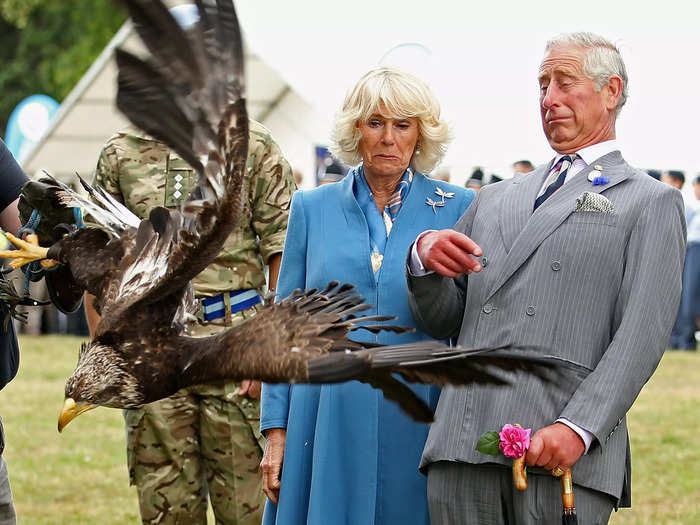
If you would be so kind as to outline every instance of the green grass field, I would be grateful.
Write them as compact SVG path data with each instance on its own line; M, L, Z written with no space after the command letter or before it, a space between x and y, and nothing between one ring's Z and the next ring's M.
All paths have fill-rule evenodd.
M0 393L0 413L4 420L7 437L7 447L4 455L8 463L19 523L27 525L79 524L84 525L115 525L139 523L135 491L128 484L123 423L120 411L100 408L78 417L59 435L56 430L57 416L62 405L64 381L73 369L81 340L76 337L21 337L22 364L17 378ZM612 519L612 524L700 524L700 412L700 355L668 352L654 378L643 391L629 417L633 455L633 509L620 511Z

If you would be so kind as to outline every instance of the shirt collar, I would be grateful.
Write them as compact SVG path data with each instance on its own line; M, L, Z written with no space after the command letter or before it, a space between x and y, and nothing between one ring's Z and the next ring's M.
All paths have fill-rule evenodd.
M597 159L605 155L614 151L619 151L619 146L616 139L609 140L590 145L576 152L576 153L586 165L586 166ZM555 166L565 154L556 153L552 166Z

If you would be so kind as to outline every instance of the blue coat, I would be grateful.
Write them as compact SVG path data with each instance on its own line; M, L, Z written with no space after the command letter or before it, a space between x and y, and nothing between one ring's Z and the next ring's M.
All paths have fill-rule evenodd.
M335 385L263 385L260 428L288 428L278 508L268 500L263 525L298 525L361 524L404 525L429 523L425 478L417 469L429 427L412 421L401 413L397 405L384 399L381 392L356 381ZM452 227L473 200L474 192L416 174L388 238L382 267L375 276L371 269L368 225L353 193L354 170L341 181L294 194L278 287L279 296L284 297L297 288L322 288L331 280L354 283L366 301L376 306L365 314L397 315L396 324L414 326L407 302L404 272L407 249L423 230ZM360 332L352 334L356 340L374 340L386 344L404 343L429 338L420 331L401 335L382 333L377 336ZM413 389L434 408L440 391L435 386L418 385ZM438 202L437 187L456 194L435 210L426 204L427 196Z

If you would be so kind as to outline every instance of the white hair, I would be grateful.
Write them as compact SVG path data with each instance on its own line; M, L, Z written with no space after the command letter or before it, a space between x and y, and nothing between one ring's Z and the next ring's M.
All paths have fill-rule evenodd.
M624 105L628 96L628 79L626 69L619 50L613 43L598 35L588 32L576 32L558 35L548 41L545 48L546 52L563 45L573 45L587 50L583 65L584 72L595 84L597 92L607 83L611 76L618 76L622 81L622 92L616 108L617 113Z
M403 119L417 117L419 126L419 136L417 146L410 163L413 168L422 173L428 173L437 165L444 155L451 137L449 126L440 117L440 105L427 84L415 76L392 67L383 66L372 69L362 77L347 95L341 109L337 114L332 136L331 150L339 159L348 164L355 165L362 160L358 147L362 135L357 123L368 120L374 113L380 113L386 118Z

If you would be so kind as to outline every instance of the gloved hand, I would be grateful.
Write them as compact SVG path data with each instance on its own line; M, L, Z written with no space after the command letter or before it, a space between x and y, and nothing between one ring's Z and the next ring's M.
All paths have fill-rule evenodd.
M28 181L23 185L18 204L22 225L26 225L35 210L41 215L38 224L28 224L38 236L39 244L46 247L50 246L75 227L75 216L73 208L67 208L60 205L56 195L57 183L47 176L36 181ZM71 313L77 310L83 299L83 289L75 283L69 268L63 266L59 266L52 270L43 274L51 300L59 310L65 313Z
M73 208L62 207L57 201L56 194L57 183L46 177L36 181L29 181L24 184L18 202L21 223L26 226L35 209L40 215L39 225L29 225L35 232L39 239L39 244L43 246L49 246L59 239L66 231L66 227L55 229L59 224L72 225L75 221Z

